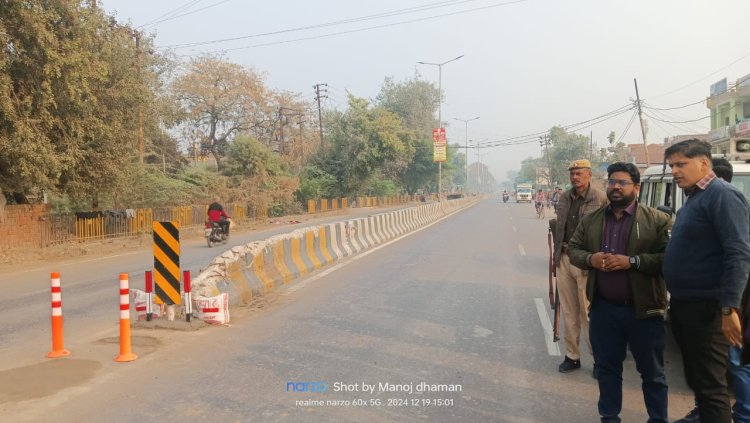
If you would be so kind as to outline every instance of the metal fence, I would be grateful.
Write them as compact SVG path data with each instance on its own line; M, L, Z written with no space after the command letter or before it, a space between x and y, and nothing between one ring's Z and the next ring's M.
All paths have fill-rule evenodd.
M151 234L153 221L169 221L176 222L180 228L197 228L204 226L208 205L200 205L172 207L129 209L116 211L94 212L59 215L51 214L47 205L38 205L30 206L7 206L0 217L0 248L35 248L67 243ZM225 209L232 219L240 222L248 220L269 218L268 208L258 208L241 204L226 204ZM359 197L355 199L354 207L373 207L381 205L391 205L421 200L415 196L403 196L389 197ZM314 213L349 208L348 198L313 200L308 201L308 213Z

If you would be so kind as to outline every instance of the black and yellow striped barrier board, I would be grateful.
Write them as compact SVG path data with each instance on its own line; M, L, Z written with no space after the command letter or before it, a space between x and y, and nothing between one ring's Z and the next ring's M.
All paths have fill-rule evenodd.
M180 252L179 237L179 227L177 222L161 222L153 221L153 239L155 295L155 302L158 304L181 304L180 287L180 273L179 256Z

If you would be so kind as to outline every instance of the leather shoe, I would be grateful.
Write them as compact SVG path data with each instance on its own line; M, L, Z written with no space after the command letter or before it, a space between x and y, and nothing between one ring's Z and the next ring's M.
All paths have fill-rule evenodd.
M675 421L674 423L700 423L700 418L699 414L698 409L696 406L694 409L689 412L686 416L681 419Z
M580 360L574 360L569 358L566 355L564 361L560 364L558 368L559 372L564 373L579 369L581 368Z

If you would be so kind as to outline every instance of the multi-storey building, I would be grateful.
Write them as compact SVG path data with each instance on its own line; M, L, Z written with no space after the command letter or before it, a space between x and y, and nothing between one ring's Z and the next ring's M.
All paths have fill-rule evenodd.
M712 145L714 154L724 154L729 160L742 161L750 160L750 73L732 83L727 83L726 78L716 83L711 86L710 96L707 100L707 106L711 112L711 130L709 134L709 141Z

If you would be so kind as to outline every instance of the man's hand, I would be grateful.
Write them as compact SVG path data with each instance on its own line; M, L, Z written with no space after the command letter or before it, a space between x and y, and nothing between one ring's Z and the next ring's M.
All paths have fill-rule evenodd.
M730 315L722 315L722 330L726 339L727 339L732 346L742 347L742 339L741 326L738 313L733 309Z
M598 252L591 256L591 265L594 269L606 272L621 270L626 270L630 268L629 257L624 255L620 255Z
M591 264L592 267L597 270L605 271L605 264L606 260L605 257L609 255L602 252L597 252L592 255L590 260Z
M624 270L630 269L629 257L624 255L614 254L606 254L603 259L604 263L603 270L607 272L615 271Z

